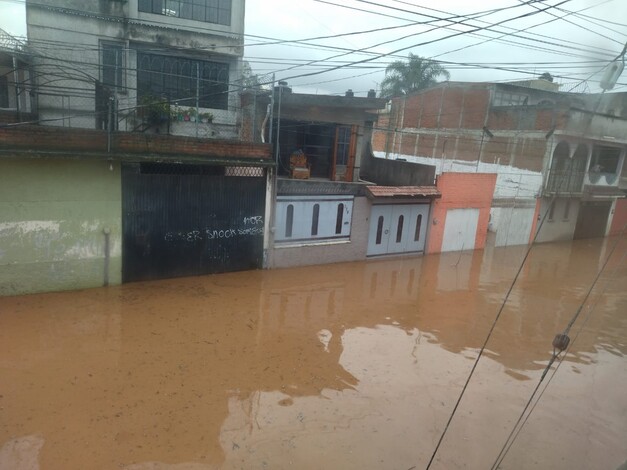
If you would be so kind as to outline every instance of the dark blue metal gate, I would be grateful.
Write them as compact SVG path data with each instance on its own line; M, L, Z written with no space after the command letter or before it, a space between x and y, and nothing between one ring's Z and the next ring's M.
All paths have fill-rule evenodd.
M123 250L123 282L216 273L261 268L263 260L263 242L265 199L265 170L261 168L177 164L140 163L122 165Z

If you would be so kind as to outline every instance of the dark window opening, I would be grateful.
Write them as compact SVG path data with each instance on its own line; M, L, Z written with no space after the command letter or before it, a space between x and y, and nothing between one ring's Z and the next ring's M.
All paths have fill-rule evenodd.
M375 243L380 246L382 239L384 216L379 216L377 226L376 240Z
M342 230L343 221L344 205L343 203L339 203L337 208L336 223L335 233L337 234L341 234Z
M0 76L0 108L8 108L9 106L8 80L6 76Z
M137 87L139 97L151 96L157 98L165 98L177 105L192 107L196 105L197 95L199 107L219 109L228 109L229 75L229 65L223 63L203 61L138 52L137 59Z
M397 229L396 242L396 243L400 243L402 238L403 225L404 221L404 216L400 215L398 219Z
M563 218L567 221L569 219L570 207L571 203L570 199L566 199L564 209L564 214Z
M102 44L102 55L101 59L102 69L102 84L111 88L121 88L123 85L122 81L124 68L123 59L123 48L121 45L109 44Z
M414 241L417 242L420 240L420 235L422 219L422 214L417 215L416 226Z
M291 203L287 207L286 219L285 236L286 237L292 237L294 207Z
M311 231L311 235L314 236L318 235L318 228L319 216L320 206L319 204L315 204L313 208L312 222Z
M592 157L590 162L589 171L595 173L611 173L615 174L617 172L620 160L621 152L621 148L605 147L599 147L594 148Z
M550 203L548 218L549 221L553 221L554 217L554 215L555 207L557 203L557 199L553 199Z
M205 22L225 25L229 26L231 23L231 14L232 0L138 0L138 11L144 12Z

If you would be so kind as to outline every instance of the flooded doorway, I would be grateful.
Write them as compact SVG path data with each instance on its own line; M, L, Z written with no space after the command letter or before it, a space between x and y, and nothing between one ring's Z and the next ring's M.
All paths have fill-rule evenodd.
M372 206L371 210L367 256L371 256L411 252L424 252L429 214L429 204L383 204Z

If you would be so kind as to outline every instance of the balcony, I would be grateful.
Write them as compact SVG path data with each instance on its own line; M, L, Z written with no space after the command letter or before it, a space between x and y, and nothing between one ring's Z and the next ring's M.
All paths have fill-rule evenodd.
M583 190L584 181L587 180L587 174L584 172L576 172L568 170L551 170L546 181L545 188L545 194L581 194Z

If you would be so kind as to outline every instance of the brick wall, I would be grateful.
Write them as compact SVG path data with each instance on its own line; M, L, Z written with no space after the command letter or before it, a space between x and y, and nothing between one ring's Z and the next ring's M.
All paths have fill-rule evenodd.
M446 223L446 214L449 209L456 209L475 208L479 209L479 217L475 239L474 249L483 249L485 245L491 206L497 176L493 174L471 173L444 173L438 177L437 186L442 194L441 198L434 201L432 208L431 223L428 242L427 253L437 253L441 251Z
M111 136L111 153L185 155L196 155L205 157L242 159L249 158L271 158L271 146L264 144L257 144L228 140L217 140L153 134L114 132ZM65 129L56 127L34 126L21 126L0 128L0 147L7 149L38 151L45 151L87 152L102 153L107 151L108 140L106 131L79 129Z

